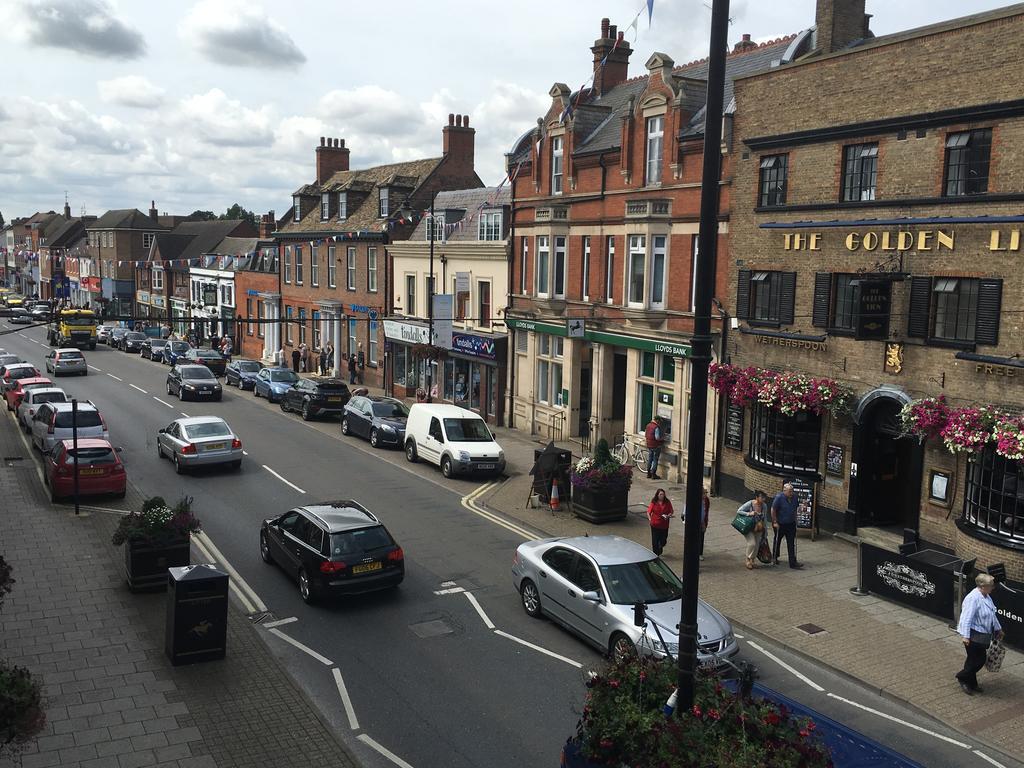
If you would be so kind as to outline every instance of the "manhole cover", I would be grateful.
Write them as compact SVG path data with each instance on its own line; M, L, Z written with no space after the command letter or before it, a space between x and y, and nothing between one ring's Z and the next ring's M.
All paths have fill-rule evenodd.
M806 633L806 634L813 635L827 631L825 629L812 623L805 623L807 624L798 625L796 628Z
M454 631L444 620L439 619L410 625L410 629L420 638L427 638L440 636L450 634Z

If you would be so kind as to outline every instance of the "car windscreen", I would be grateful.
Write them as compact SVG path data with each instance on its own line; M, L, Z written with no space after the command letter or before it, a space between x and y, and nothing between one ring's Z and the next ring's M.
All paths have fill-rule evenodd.
M127 333L126 329L117 327L112 329L111 334L115 336L122 336Z
M466 418L462 419L446 418L444 422L444 430L448 440L454 442L491 442L493 439L483 420L479 418Z
M161 348L165 346L168 342L166 340L158 339L151 339L150 342L152 348Z
M221 354L211 350L196 350L195 358L204 359L222 359Z
M39 404L49 402L67 402L67 397L65 393L61 392L41 392L32 394L32 404Z
M259 363L252 361L244 361L236 364L236 369L243 372L257 372L261 369L261 365Z
M74 350L76 351L62 351L58 354L61 360L76 359L83 359L83 355L80 351Z
M32 368L17 368L9 371L9 379L13 380L18 379L37 376L39 372Z
M183 379L196 380L207 380L215 378L214 374L206 367L196 366L190 366L181 370Z
M378 417L385 418L407 418L409 412L407 407L402 402L374 402L372 405L373 414Z
M376 550L394 545L393 540L385 529L381 526L330 534L331 556L344 560L349 559L360 559L365 556L370 555Z
M79 464L88 463L96 465L103 464L112 464L116 463L116 455L111 449L104 447L98 447L92 448L80 447L77 451ZM72 449L66 452L65 459L65 463L70 465L74 463L74 457L75 451Z
M207 422L205 423L193 424L185 427L186 436L190 439L195 439L207 437L227 436L232 434L230 430L224 422Z
M171 342L168 346L170 350L176 354L188 351L187 350L191 348L187 342Z
M14 363L22 362L18 355L14 354L6 354L4 355L0 355L0 366L5 366Z
M635 563L601 566L600 570L604 579L610 602L617 604L630 605L640 602L652 603L661 602L680 598L682 588L682 583L672 570L660 559L656 559Z
M126 339L133 340L143 340L147 338L144 333L135 332L131 332L126 335Z
M278 382L297 382L299 377L292 371L275 371L270 374L271 381Z
M102 421L98 412L90 410L83 410L79 409L77 416L77 424L78 428L98 427L102 425ZM73 425L73 414L71 410L62 410L57 413L54 426L58 428L72 429Z

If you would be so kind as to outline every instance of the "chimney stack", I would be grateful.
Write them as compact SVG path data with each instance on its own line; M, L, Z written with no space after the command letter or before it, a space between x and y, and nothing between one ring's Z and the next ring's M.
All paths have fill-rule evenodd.
M269 213L261 215L258 230L258 237L262 240L271 239L273 231L276 229L276 224L274 211L270 211Z
M617 31L616 26L609 23L609 19L605 18L601 20L601 37L596 41L591 49L593 54L594 88L599 97L628 79L628 61L632 51L628 42L624 40L623 33Z
M349 149L345 147L344 139L320 137L320 145L316 149L316 182L321 185L336 173L349 170Z
M158 222L158 212L155 205L155 200L151 200L151 206L149 212L149 216L154 222Z
M824 55L845 49L852 43L865 38L874 37L869 28L870 14L865 13L866 0L817 0L816 9L816 46Z
M71 219L71 211L70 206L68 201L66 200L64 205L63 214L66 219Z
M741 40L734 45L733 53L738 53L757 48L757 44L751 40L751 35L744 33Z
M470 175L474 172L475 156L475 129L470 127L470 119L468 115L457 115L450 113L448 117L448 124L442 129L443 153L445 158L451 158L450 162L454 162L462 168L455 170L449 166L449 172Z

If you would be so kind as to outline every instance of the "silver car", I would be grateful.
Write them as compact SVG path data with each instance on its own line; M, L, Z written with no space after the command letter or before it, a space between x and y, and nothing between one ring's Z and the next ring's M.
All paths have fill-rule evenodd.
M241 467L243 452L241 441L222 418L208 417L179 418L157 432L157 453L160 458L170 457L178 474L182 474L187 468L228 463L235 471Z
M87 375L88 371L86 360L82 352L75 348L62 348L49 351L45 359L45 367L47 372L52 372L56 376L68 374Z
M31 431L31 424L36 411L42 403L51 402L68 402L67 396L63 389L50 386L44 386L27 391L18 407L16 414L18 423L27 434Z
M44 454L48 454L56 444L64 440L73 438L74 423L73 404L69 402L48 402L38 406L31 422L31 443ZM109 433L101 414L91 402L79 402L77 410L77 433L79 438L92 437L109 440Z
M546 539L524 543L517 548L512 568L513 580L526 613L533 617L547 616L602 651L620 658L636 653L658 657L677 656L679 643L677 626L680 621L682 582L663 560L639 544L618 535ZM705 667L717 667L739 651L729 620L701 599L698 603L698 662ZM634 606L637 602L646 604L646 627L634 625ZM659 640L655 623L665 644Z

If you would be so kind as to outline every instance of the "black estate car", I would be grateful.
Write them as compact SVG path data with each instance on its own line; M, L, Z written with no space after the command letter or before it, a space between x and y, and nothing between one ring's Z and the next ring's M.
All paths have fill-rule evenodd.
M280 397L280 406L283 411L299 411L305 421L314 417L342 413L351 396L347 385L339 378L317 376L300 379Z
M352 398L345 407L341 424L342 433L346 435L354 434L368 439L374 448L385 446L404 446L404 438L407 419L409 411L405 404L394 398L378 396L357 396Z
M331 594L355 594L397 586L404 579L404 552L378 518L357 502L348 499L295 508L278 517L263 521L260 533L260 554L265 563L276 563L291 577L297 580L301 597L307 604Z
M166 387L168 395L177 395L180 400L222 400L222 387L211 370L205 366L193 364L179 364L172 367L167 376Z
M138 332L128 332L119 338L119 347L122 351L132 353L140 353L143 344L148 338L144 333Z

